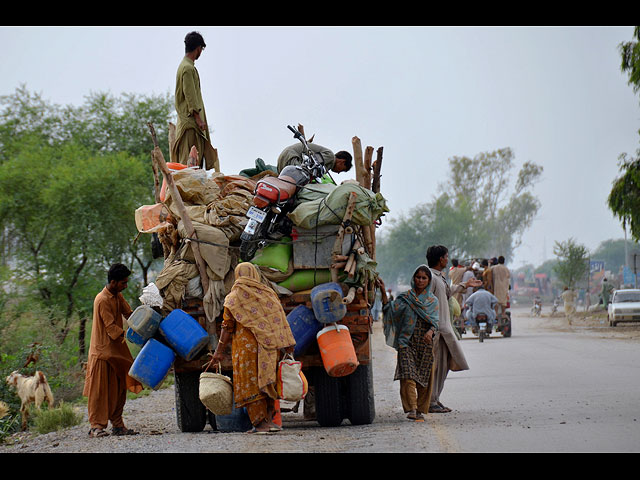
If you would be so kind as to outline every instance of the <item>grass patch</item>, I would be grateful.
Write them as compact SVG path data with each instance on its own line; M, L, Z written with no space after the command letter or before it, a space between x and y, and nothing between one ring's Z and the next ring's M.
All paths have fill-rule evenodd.
M38 433L43 434L79 425L83 420L83 414L71 405L63 402L58 407L54 408L44 409L35 411L34 420L34 425L35 429Z

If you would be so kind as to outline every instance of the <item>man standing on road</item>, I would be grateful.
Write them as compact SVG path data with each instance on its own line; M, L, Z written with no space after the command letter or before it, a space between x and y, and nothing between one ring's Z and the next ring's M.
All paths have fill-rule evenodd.
M498 316L504 314L506 310L508 301L508 292L510 288L510 270L504 265L505 261L504 256L498 256L498 263L491 268L492 272L493 287L494 289L493 293L498 300L498 311L497 309Z
M94 300L92 329L84 390L83 395L88 397L88 418L90 425L89 436L94 437L103 437L109 435L105 430L109 421L112 423L112 435L132 435L138 433L125 427L122 417L127 389L138 394L142 389L142 385L127 374L134 360L125 341L125 331L123 327L123 318L128 318L133 312L121 293L127 286L130 270L123 264L113 264L108 273L108 283Z
M604 309L607 310L611 295L614 289L614 286L604 278L602 284L601 293L603 304Z
M178 117L176 129L176 140L172 147L171 158L176 162L186 164L192 147L195 146L198 152L198 167L204 156L206 169L220 171L219 164L216 153L210 143L210 137L204 105L201 92L200 78L194 63L201 55L206 46L203 38L199 32L189 32L185 38L185 55L178 68L176 76L175 99L175 106Z
M449 308L439 308L439 329L434 339L434 365L435 363L433 386L429 410L430 413L446 413L452 411L440 402L440 395L443 389L445 381L449 371L461 371L470 369L451 324ZM432 284L431 288L440 305L448 305L450 296L463 291L467 288L480 286L482 282L474 277L467 282L449 286L443 272L448 263L448 250L444 245L429 246L426 255L427 261L432 273Z

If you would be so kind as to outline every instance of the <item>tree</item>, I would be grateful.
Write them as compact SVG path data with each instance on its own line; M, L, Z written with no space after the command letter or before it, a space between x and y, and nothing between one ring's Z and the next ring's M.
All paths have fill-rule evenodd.
M557 263L553 266L553 270L556 274L560 282L571 289L575 288L581 280L585 279L589 273L589 255L586 247L577 243L571 238L564 242L555 242L553 252L558 258Z
M601 242L595 250L591 254L591 259L604 261L606 270L613 272L618 272L622 266L626 265L625 248L625 239L610 239ZM638 244L627 240L627 249L630 254L638 251Z
M472 159L465 157L455 157L449 161L451 176L444 189L450 199L449 206L458 211L467 210L471 216L471 233L480 240L481 245L474 245L476 251L466 251L468 255L482 257L503 255L507 258L511 257L513 252L520 244L522 235L531 224L541 204L530 190L539 179L543 171L542 167L532 162L525 162L518 172L513 190L509 191L513 176L512 172L515 166L513 152L509 147L490 152L480 153Z
M637 41L623 42L619 44L619 49L621 56L621 70L628 73L629 78L628 83L632 86L635 93L640 92L640 26L636 26L634 29L634 36Z
M149 121L157 125L162 146L168 150L168 122L174 106L168 96L143 97L128 95L116 98L108 94L93 94L79 107L53 105L22 87L12 95L0 97L0 219L3 263L8 257L16 263L13 277L23 283L25 291L34 293L51 312L51 323L57 330L60 342L64 339L77 316L85 320L91 311L94 296L106 282L106 268L116 260L133 266L134 258L142 265L148 265L151 258L150 246L144 242L134 242L136 235L134 212L137 207L154 202L154 184L150 156L153 144L146 129Z
M514 162L512 149L506 148L491 152L482 153L473 158L463 157L454 157L449 160L450 179L439 187L440 194L430 202L416 205L407 216L401 215L390 221L390 229L380 236L377 258L381 275L391 281L397 278L406 280L418 263L424 263L426 250L429 245L440 244L448 246L450 258L472 258L504 255L508 259L519 244L522 234L529 227L541 204L530 190L542 174L542 167L530 162L524 164L513 181Z
M34 287L43 303L52 309L63 312L60 320L52 316L62 342L68 333L74 312L90 313L94 295L106 282L105 272L112 260L126 257L130 243L136 234L133 212L141 199L148 199L148 193L145 187L146 173L141 163L123 153L103 155L94 154L83 147L67 144L56 148L35 144L30 148L24 148L20 154L0 165L0 218L11 219L3 223L16 242L15 259L18 263L17 275Z
M614 180L612 189L607 200L608 206L617 218L621 219L624 229L629 225L632 238L636 241L640 240L640 149L638 149L635 158L624 153L619 156L619 166L620 176ZM640 26L635 26L634 35L637 41L624 42L619 45L621 56L621 70L628 73L628 82L637 94L640 90Z

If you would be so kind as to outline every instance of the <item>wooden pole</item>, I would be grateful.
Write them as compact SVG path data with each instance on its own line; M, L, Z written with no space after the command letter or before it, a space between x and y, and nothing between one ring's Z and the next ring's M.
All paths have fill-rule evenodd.
M169 122L168 134L169 150L170 161L173 162L177 162L177 160L173 158L172 154L174 145L176 140L176 125L171 122Z
M338 256L342 256L342 245L344 237L345 228L345 224L350 221L354 211L357 197L356 192L351 192L349 198L343 220L339 228L332 250L332 264L338 264ZM338 281L338 268L331 268L331 275L333 283Z
M152 154L165 178L173 200L174 201L187 232L187 236L186 240L188 241L192 238L197 240L197 236L191 220L185 208L180 195L164 159L164 157L158 145L155 130L152 124L148 123L149 130L150 130L154 145ZM198 242L189 242L192 247L197 267L199 272L204 293L207 294L209 286L208 276L206 270L206 264L202 258ZM208 318L206 320L213 320Z
M161 203L160 196L159 169L153 153L152 151L151 156L152 166L154 178L154 197L156 203Z
M379 147L377 150L377 156L375 161L373 164L372 185L371 190L375 193L380 193L380 185L381 169L383 153L383 147Z
M372 167L373 147L369 146L365 147L364 164L364 169L363 186L368 189L371 190L372 176L371 171Z
M356 180L360 185L363 185L363 180L365 172L363 158L363 154L360 139L356 136L352 137L353 156L353 160L355 168Z

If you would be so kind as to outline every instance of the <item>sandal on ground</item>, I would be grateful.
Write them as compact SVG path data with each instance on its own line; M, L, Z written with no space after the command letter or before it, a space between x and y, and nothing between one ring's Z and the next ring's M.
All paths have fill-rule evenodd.
M407 418L411 420L415 420L417 419L417 415L415 410L412 410L408 412Z
M136 435L139 433L131 429L124 427L114 427L112 430L112 434L115 436Z
M88 433L89 436L93 438L104 437L109 436L109 433L104 430L105 429L97 428L91 428Z
M440 404L434 404L436 405L431 405L429 408L429 413L448 413L452 411Z
M415 416L415 421L418 422L424 422L425 420L425 418L421 412L417 412Z
M250 430L244 433L250 434L267 435L275 432L271 431L272 430L258 430L254 427Z

